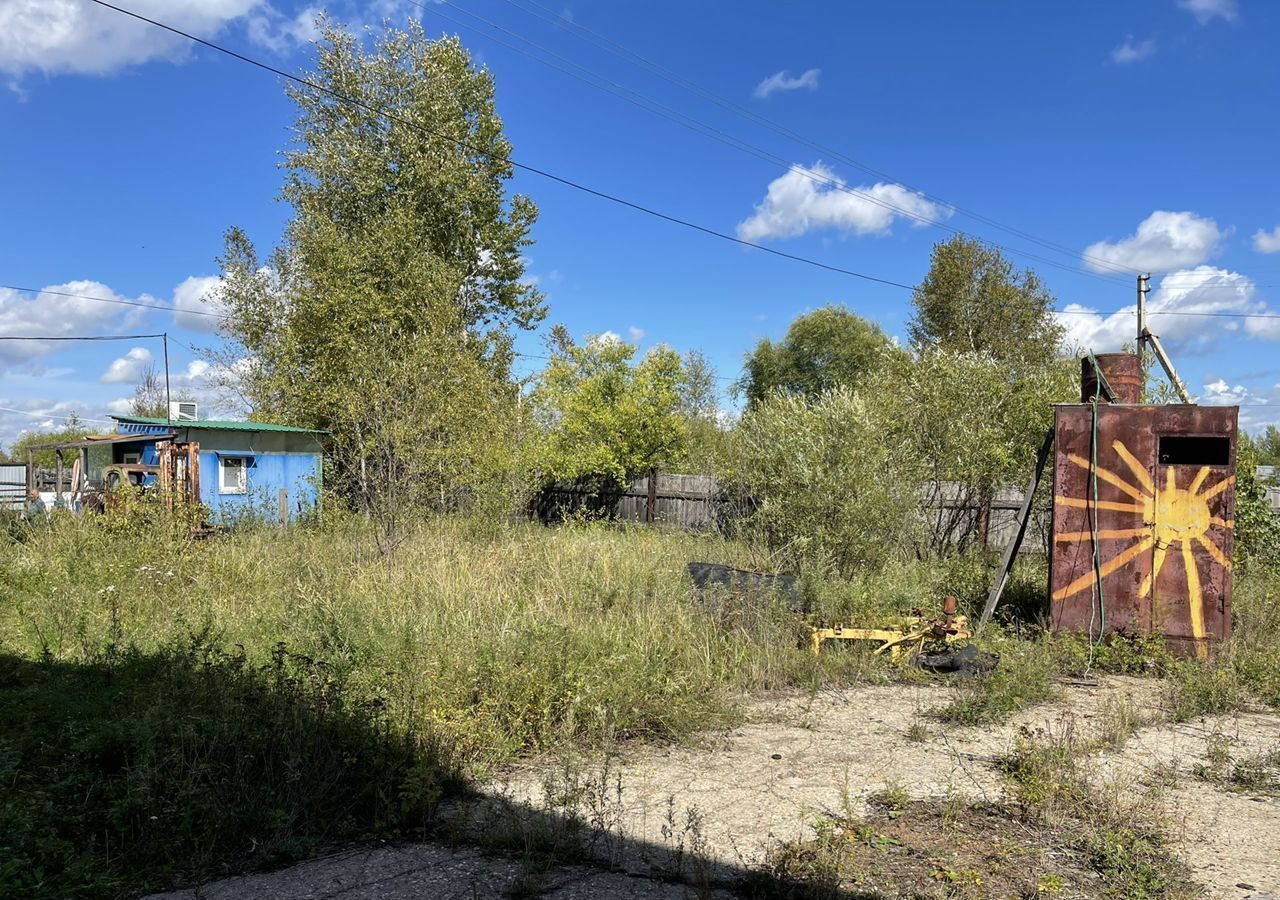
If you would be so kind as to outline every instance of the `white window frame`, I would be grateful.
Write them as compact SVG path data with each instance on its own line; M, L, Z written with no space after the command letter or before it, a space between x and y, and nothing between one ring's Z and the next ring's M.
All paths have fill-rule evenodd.
M249 457L243 456L219 456L218 479L219 494L226 495L243 495L248 493L247 476L249 465ZM239 476L236 484L228 487L227 476L229 469L239 468Z
M141 454L136 452L130 453L123 453L121 459L121 464L126 465L135 465L140 463L141 458Z

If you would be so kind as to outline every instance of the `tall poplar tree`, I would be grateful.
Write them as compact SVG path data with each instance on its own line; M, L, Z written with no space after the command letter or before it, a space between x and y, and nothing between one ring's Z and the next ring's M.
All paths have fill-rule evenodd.
M403 31L388 27L367 46L356 35L322 21L317 60L307 79L325 90L291 84L286 90L299 111L283 164L285 179L281 197L293 211L279 246L263 258L242 230L231 228L221 260L223 283L216 295L230 315L222 331L232 344L241 391L257 417L327 429L333 434L333 473L337 486L369 507L385 507L392 497L447 507L474 491L474 482L511 442L518 392L509 375L513 331L533 328L545 315L544 298L525 276L525 255L538 209L528 197L508 192L511 147L495 108L493 79L454 38L429 39L416 21Z

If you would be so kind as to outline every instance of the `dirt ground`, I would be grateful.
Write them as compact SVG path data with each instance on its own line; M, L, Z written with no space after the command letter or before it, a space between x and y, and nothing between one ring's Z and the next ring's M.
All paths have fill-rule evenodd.
M699 886L698 896L728 896L712 886L727 884L763 865L767 853L782 843L808 839L822 814L861 816L867 796L890 788L916 800L958 797L998 801L1002 793L993 760L1009 749L1019 728L1062 728L1069 721L1084 734L1103 723L1107 706L1124 697L1134 710L1155 711L1162 705L1161 685L1151 680L1111 677L1094 686L1064 685L1058 699L1025 711L1003 726L975 728L943 725L925 714L948 698L939 686L864 686L761 700L752 706L746 723L728 733L707 736L695 747L633 748L614 760L556 761L516 771L486 788L487 799L454 812L457 836L483 838L508 828L507 847L534 850L555 837L548 832L548 809L574 806L590 834L595 865L531 867L515 859L429 845L376 849L313 861L279 872L234 879L165 897L237 898L482 897L681 897ZM1280 897L1280 800L1271 792L1237 792L1193 774L1208 756L1211 737L1237 757L1280 750L1280 714L1249 712L1177 725L1161 724L1140 729L1119 750L1098 754L1096 770L1121 786L1162 783L1171 834L1198 881L1218 898Z

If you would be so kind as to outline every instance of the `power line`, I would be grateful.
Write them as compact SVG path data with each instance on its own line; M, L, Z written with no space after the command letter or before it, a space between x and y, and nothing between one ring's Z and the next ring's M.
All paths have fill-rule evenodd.
M5 289L22 292L38 294L46 294L69 298L94 300L100 302L143 308L176 313L181 312L187 314L223 318L227 317L214 313L192 310L180 310L174 307L120 299L92 297L78 294L47 289L38 289L0 284L0 289Z
M901 185L936 203L940 203L977 221L1045 247L1073 257L1077 256L1076 250L1008 225L915 188L890 175L808 138L780 124L650 60L604 34L562 16L535 0L525 0L529 5L539 8L545 15L539 15L511 0L504 0L510 5L545 22L567 28L575 36L620 57L627 58L657 74L665 80L708 99L717 105L772 131L869 174ZM1136 270L1128 269L1110 261L1084 254L1079 256L1118 274L1137 274Z
M661 117L751 156L782 167L816 183L844 193L923 225L932 226L957 236L961 231L939 220L896 204L859 188L849 186L840 180L797 165L780 156L679 111L596 72L571 59L493 21L461 7L449 0L437 0L429 6L417 0L407 0L412 4L459 27L472 28L486 37L528 58ZM586 77L458 20L440 11L440 5L448 6L496 30L509 35L585 73ZM975 236L983 244L1077 274L1112 283L1121 283L1118 279L1062 262ZM949 207L944 201L933 201Z
M481 155L585 193L677 225L742 246L763 251L770 254L825 270L876 283L909 289L914 287L783 251L734 236L585 185L568 178L477 146L457 138L453 138L379 108L200 37L103 0L91 0L96 4L136 19L303 86L327 95L377 116L452 144L461 149Z
M58 419L68 421L72 420L86 422L95 422L105 424L112 424L110 421L93 418L82 417L75 414L68 416L40 413L24 410L0 406L0 411L11 413L20 414L42 419Z
M83 336L36 336L28 335L20 336L0 335L0 340L9 341L19 341L24 340L46 342L111 341L120 341L159 338L165 338L167 334L161 333L159 334L147 334Z
M1148 309L1147 315L1257 319L1280 319L1280 313L1266 313L1205 312ZM108 303L128 303L118 300L68 292L58 292L0 284L0 288L4 288L36 294L43 293L84 300ZM1128 315L1132 310L1123 309L1104 312L1082 309L1078 310L1052 310L1058 315L1084 315L1106 317L1123 314ZM173 307L142 304L146 307L173 314L184 313L195 314L228 321L232 316L209 312L198 312L190 310L178 310ZM915 291L916 287L886 280L889 285ZM25 337L12 337L7 339L55 340L59 338ZM181 345L199 355L199 351L187 345ZM140 335L139 337L159 337L163 335ZM128 335L118 339L128 339ZM115 339L105 337L101 339Z

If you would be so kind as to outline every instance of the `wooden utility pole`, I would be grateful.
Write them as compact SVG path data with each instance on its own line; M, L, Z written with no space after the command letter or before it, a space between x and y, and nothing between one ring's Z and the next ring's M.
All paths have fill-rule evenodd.
M1145 298L1149 290L1150 275L1137 275L1137 320L1138 352L1141 358L1143 351L1143 342L1148 342L1174 388L1183 402L1189 404L1193 402L1184 384L1177 374L1158 337L1146 326L1146 309Z
M1145 356L1144 345L1147 330L1146 317L1146 295L1149 291L1149 275L1137 275L1137 336L1135 345L1141 360Z

